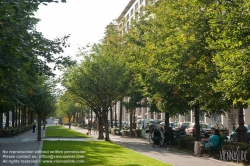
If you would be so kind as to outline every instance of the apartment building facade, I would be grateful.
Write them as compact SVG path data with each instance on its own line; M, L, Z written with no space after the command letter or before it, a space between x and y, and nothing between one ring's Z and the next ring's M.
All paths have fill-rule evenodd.
M143 0L130 0L118 18L119 26L119 28L122 34L128 32L130 27L133 20L137 21L138 19L138 14L142 14L144 6L148 5L148 2L154 3L158 0L149 0L151 1ZM231 131L233 131L238 125L238 110L232 108L231 112L224 115L214 115L210 117L206 117L205 115L200 116L200 121L206 123L221 123ZM152 113L150 112L150 108L145 108L141 107L143 108L136 108L135 113L136 120L137 119L151 119L160 120L164 121L165 114L163 113ZM120 116L120 111L122 111L122 121L129 121L130 116L126 109L122 106L121 107L121 102L117 102L114 106L112 110L113 110L113 120L115 116L115 113L118 121ZM194 111L190 110L184 115L177 115L173 117L169 118L170 122L189 122L194 123L195 121L194 115ZM244 115L245 124L250 125L250 108L246 109L244 109ZM123 102L125 102L129 100L129 98L125 98L124 97Z

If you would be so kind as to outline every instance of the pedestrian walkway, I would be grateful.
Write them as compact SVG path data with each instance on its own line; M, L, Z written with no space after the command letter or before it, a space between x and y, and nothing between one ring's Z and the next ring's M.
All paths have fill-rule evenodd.
M160 161L171 164L174 166L199 166L203 165L210 166L218 165L223 166L227 166L232 165L230 166L235 166L238 164L234 164L226 162L225 162L211 158L205 157L197 157L192 155L188 153L182 152L178 150L162 148L153 148L149 143L148 139L142 138L125 138L116 135L110 134L110 140L113 142L118 144L122 146L133 150L139 153L149 157L154 158ZM78 127L71 126L72 129L82 133L87 133L87 129L83 129ZM93 133L92 132L92 137L97 139L99 135L93 135Z
M41 149L42 147L41 145L42 141L37 141L37 129L35 133L33 133L32 129L29 130L16 136L7 138L0 138L0 165L3 166L38 166L38 162L39 160L37 159L38 155L34 153ZM45 130L41 130L41 136L43 136L45 132ZM21 163L21 159L24 162L28 162L26 163ZM31 162L35 162L36 163L31 163Z

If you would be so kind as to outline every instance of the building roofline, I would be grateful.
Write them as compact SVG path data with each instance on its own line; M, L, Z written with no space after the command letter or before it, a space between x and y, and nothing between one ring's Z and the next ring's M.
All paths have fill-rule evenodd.
M118 18L117 20L120 21L122 18L127 12L129 10L136 0L130 0L130 1L125 8Z

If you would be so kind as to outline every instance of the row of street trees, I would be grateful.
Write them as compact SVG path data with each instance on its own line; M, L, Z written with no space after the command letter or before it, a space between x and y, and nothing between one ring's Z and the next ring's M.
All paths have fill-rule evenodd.
M249 11L250 3L246 1L214 0L209 1L199 0L182 1L170 0L159 0L154 5L149 3L143 13L138 13L139 21L133 20L128 33L122 35L115 24L111 24L107 27L105 37L99 44L95 44L87 55L81 51L85 58L82 63L67 71L64 75L63 84L71 94L90 107L96 114L99 120L99 128L102 129L104 119L106 130L106 140L109 140L107 117L108 112L117 101L124 97L130 97L129 102L123 105L131 112L137 107L142 106L143 97L150 99L145 106L151 106L153 111L161 111L166 113L165 124L169 124L169 116L177 114L183 114L192 109L195 113L196 139L200 140L199 114L204 113L209 116L214 113L223 114L233 106L239 108L239 141L246 142L246 131L243 118L243 108L248 107L250 97L249 70L250 59L249 52ZM98 138L103 138L101 129ZM118 20L125 24L127 20Z
M8 128L9 111L13 111L12 124L15 127L20 120L16 120L16 118L26 117L18 125L31 125L33 119L38 118L38 141L41 140L41 120L45 124L46 117L56 109L56 99L57 97L55 93L56 87L56 82L52 79L55 75L53 72L55 69L73 64L69 57L62 56L63 49L68 46L66 42L69 36L65 36L60 39L48 40L41 33L36 30L36 25L39 20L33 16L38 9L39 5L46 5L51 2L57 2L53 0L16 0L14 1L1 1L0 4L0 67L0 113L6 113L7 117L7 121L6 125ZM19 116L15 116L15 110L19 110ZM2 124L3 117L0 122ZM28 123L25 122L28 118Z

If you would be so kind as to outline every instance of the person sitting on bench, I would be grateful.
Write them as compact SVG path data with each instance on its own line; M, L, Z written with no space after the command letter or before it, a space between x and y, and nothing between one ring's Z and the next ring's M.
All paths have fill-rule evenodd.
M204 148L208 148L217 147L219 143L220 139L220 137L219 130L214 128L211 128L211 134L209 138L202 139L201 142L200 148L200 152L199 156L202 157L203 155Z

